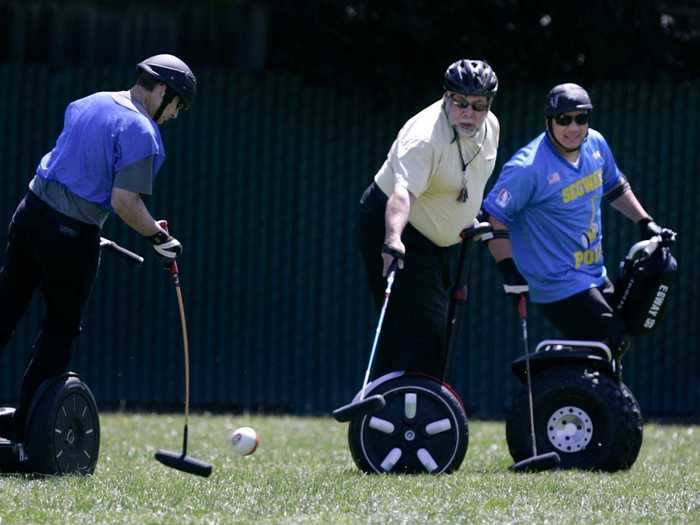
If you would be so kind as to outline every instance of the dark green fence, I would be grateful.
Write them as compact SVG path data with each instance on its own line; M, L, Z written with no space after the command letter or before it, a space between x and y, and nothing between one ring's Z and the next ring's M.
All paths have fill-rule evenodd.
M193 406L200 409L284 411L299 414L322 413L348 401L360 385L375 320L351 234L358 197L382 162L399 126L421 106L396 108L382 96L338 95L290 76L244 75L218 70L197 70L202 90L194 109L163 130L168 156L149 206L158 217L166 217L186 248L180 269L190 335ZM596 108L594 126L606 135L620 166L651 213L681 233L676 253L680 270L669 317L658 333L637 342L625 360L625 377L647 415L682 417L700 415L700 362L698 355L698 249L700 238L695 218L700 192L698 185L698 85L615 84L590 86ZM73 363L93 389L102 407L167 409L179 406L182 396L182 353L175 292L144 241L113 217L104 234L148 257L141 269L105 254ZM132 74L124 69L0 65L0 164L3 170L3 190L0 194L0 219L6 224L41 156L53 146L68 101L98 90L129 88ZM474 256L470 299L453 380L472 415L498 418L509 404L515 384L508 367L522 351L517 324L486 249L480 248ZM499 165L542 128L542 97L549 86L504 86L494 108L503 125ZM22 366L40 324L42 312L34 305L0 360L0 399L13 400ZM605 229L608 267L612 274L637 232L612 210L607 210ZM556 334L532 308L531 341Z

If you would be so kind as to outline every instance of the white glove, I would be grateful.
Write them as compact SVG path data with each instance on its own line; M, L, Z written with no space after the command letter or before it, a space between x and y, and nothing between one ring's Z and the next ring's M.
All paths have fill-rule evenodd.
M179 241L168 233L161 231L150 237L154 249L159 256L164 259L164 262L173 262L182 253L183 247Z

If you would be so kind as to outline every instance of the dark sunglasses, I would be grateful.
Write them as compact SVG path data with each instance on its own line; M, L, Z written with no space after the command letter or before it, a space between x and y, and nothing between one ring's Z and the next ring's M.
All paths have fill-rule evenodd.
M554 117L555 122L560 126L566 126L570 125L572 121L581 126L589 123L590 117L590 113L582 113L574 116L571 115L561 114Z
M490 104L487 102L475 102L473 103L464 98L459 97L453 94L450 94L449 97L452 104L461 109L465 109L471 106L472 110L476 112L484 112L489 110Z

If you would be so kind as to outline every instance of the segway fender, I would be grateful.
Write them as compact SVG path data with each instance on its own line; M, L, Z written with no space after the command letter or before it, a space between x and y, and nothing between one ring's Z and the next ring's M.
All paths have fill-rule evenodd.
M367 396L380 385L386 382L402 376L407 373L404 371L394 371L381 376L369 382L365 390L365 396ZM353 403L358 402L363 391L359 390L353 399Z
M409 374L414 377L423 377L439 383L451 393L459 402L463 408L465 405L460 395L452 385L434 376L410 370L400 370L387 373L375 379L368 384L365 393L367 397L371 392L385 383ZM356 394L353 400L353 403L359 401L361 393L361 391Z
M544 370L559 366L576 364L594 369L613 376L616 370L616 364L608 347L603 343L592 341L548 340L543 340L537 347L536 352L529 355L531 372L533 376ZM522 356L513 361L511 365L512 371L516 378L523 383L527 382L526 357Z

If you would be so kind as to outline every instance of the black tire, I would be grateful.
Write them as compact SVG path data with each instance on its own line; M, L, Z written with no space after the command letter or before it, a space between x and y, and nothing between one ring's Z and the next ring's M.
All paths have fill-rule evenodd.
M100 431L99 419L96 402L89 388L76 375L68 375L54 380L38 393L31 410L26 433L26 448L29 459L28 467L31 472L50 475L77 474L85 475L94 473L99 453Z
M426 473L437 474L453 472L460 467L468 447L468 423L462 403L449 386L427 376L406 374L395 377L395 373L386 375L391 378L384 381L380 378L366 395L382 394L386 401L386 406L376 413L351 421L348 432L348 440L353 459L360 470L369 473L387 473L410 474Z
M642 441L642 418L639 404L626 385L601 372L581 367L570 367L562 366L544 370L532 377L534 420L538 454L556 451L561 459L560 469L600 470L611 472L629 469L637 459ZM516 463L532 456L527 387L526 383L516 398L506 423L506 436L511 456Z

